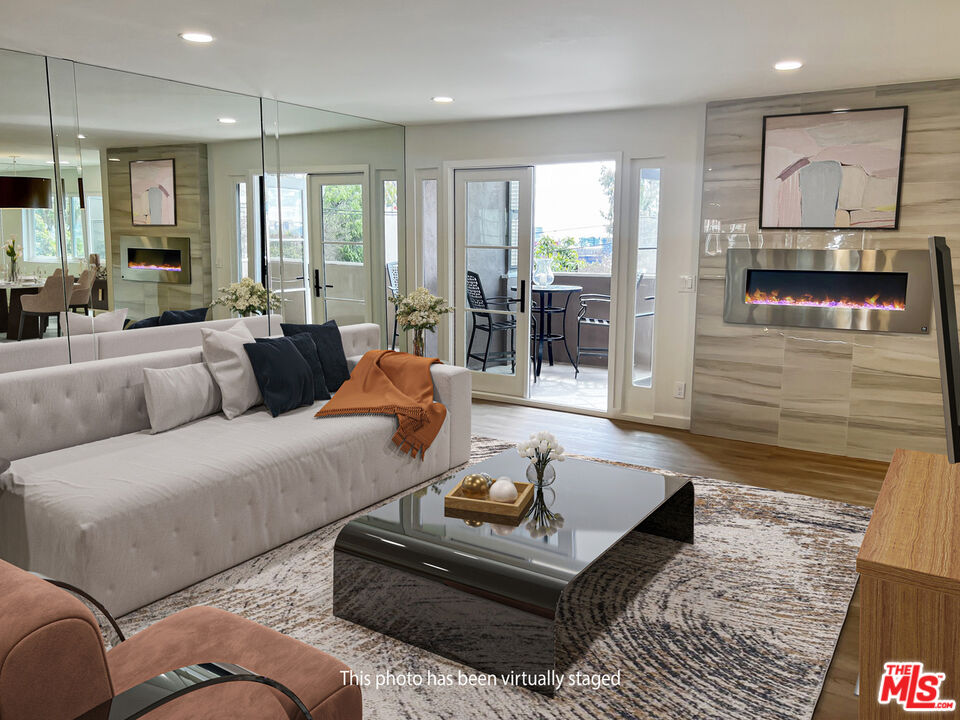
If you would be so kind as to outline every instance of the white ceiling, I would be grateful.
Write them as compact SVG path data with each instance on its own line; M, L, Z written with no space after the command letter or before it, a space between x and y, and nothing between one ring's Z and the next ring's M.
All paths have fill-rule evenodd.
M414 123L583 111L743 97L960 76L960 2L953 0L489 0L367 0L363 2L316 0L168 0L152 3L123 0L3 0L0 47L29 51L290 101L393 122ZM211 46L190 46L177 38L178 31L204 29L218 38ZM771 64L786 57L803 59L807 66L793 74L775 73ZM455 104L439 107L428 99L439 94L455 96Z

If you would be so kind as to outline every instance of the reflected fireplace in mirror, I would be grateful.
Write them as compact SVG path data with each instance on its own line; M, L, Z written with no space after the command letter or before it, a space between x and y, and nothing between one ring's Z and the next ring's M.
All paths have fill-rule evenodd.
M119 236L121 247L121 279L144 282L190 284L190 239L186 237L171 237Z
M127 267L131 269L144 270L161 270L171 272L182 272L181 250L170 250L147 248L127 248Z

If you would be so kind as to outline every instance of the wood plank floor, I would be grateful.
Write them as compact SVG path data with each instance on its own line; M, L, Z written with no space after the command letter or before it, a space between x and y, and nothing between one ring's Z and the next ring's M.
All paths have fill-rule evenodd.
M873 507L886 471L886 463L802 451L695 435L685 431L509 404L473 401L473 434L515 441L541 429L555 433L572 453L639 464ZM845 720L857 717L857 698L854 693L858 669L859 587L850 606L813 720Z

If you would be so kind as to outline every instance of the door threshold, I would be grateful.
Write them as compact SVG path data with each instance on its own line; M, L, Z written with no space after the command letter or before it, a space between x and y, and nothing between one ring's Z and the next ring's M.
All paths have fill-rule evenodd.
M608 419L616 419L618 416L608 411L602 411L575 406L552 403L508 395L478 391L473 391L472 398L477 399L544 409Z

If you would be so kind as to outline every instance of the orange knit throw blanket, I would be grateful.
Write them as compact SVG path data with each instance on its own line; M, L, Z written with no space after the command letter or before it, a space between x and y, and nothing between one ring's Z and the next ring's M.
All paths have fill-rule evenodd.
M315 417L367 414L397 415L398 428L392 439L402 450L422 459L439 432L446 415L446 407L440 403L433 402L434 389L430 370L431 365L440 362L437 358L426 358L385 350L373 350L365 353L348 379Z

